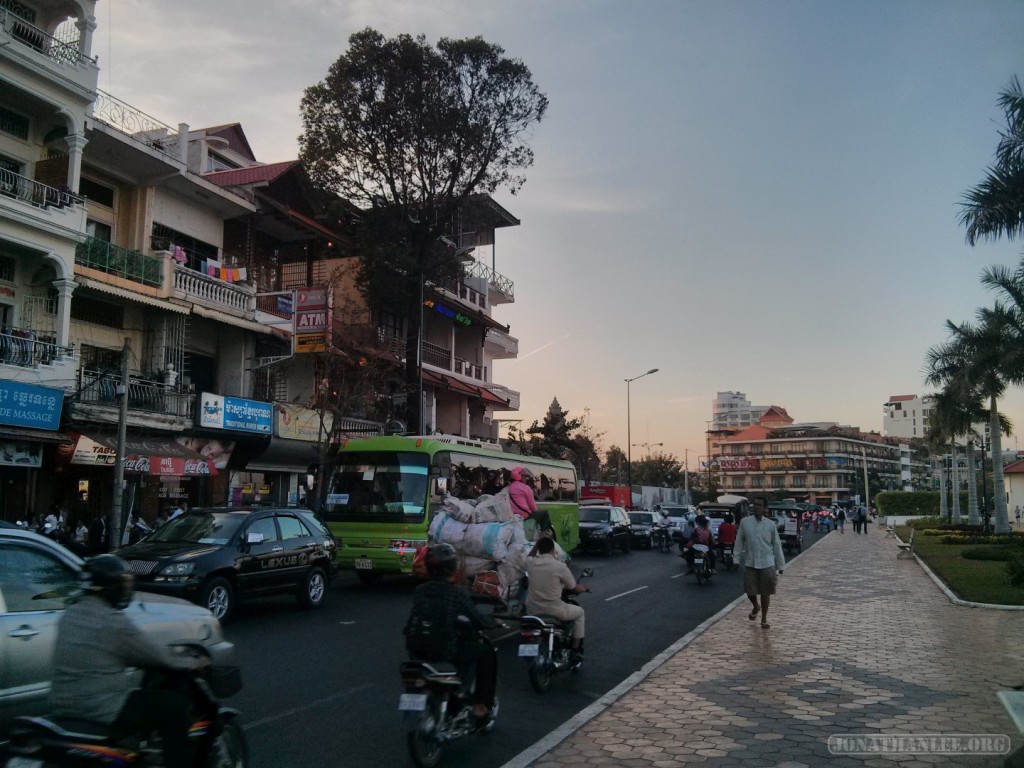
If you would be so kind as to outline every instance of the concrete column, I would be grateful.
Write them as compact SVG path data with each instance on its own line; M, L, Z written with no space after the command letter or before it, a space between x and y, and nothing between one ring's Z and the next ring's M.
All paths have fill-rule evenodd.
M83 134L70 134L64 138L68 148L68 157L67 184L68 188L78 194L79 187L82 161L84 148L88 141Z
M190 128L188 124L184 123L178 123L179 140L179 144L178 148L180 161L187 166L188 162L188 141Z
M93 33L97 27L97 23L94 17L90 17L78 21L76 25L80 32L79 51L85 56L92 58L91 48L92 46Z
M71 300L74 290L80 285L72 279L62 278L53 281L53 286L58 290L57 324L56 343L60 346L70 346L69 335Z

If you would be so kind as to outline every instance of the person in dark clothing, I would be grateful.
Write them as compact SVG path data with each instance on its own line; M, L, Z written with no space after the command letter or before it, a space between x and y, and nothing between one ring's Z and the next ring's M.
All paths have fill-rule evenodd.
M161 734L165 768L185 768L191 765L191 750L188 742L191 702L186 696L168 690L135 688L132 677L125 674L127 667L145 667L189 671L206 665L208 660L197 661L189 657L175 656L149 639L122 611L130 604L135 580L121 559L111 553L90 558L85 564L91 582L87 593L66 610L60 621L54 651L54 669L50 695L53 715L78 718L139 732L157 731Z
M457 666L463 679L475 669L475 695L473 715L481 725L488 721L495 700L497 669L497 659L495 649L478 636L479 630L494 625L478 612L466 591L451 582L456 572L458 555L450 544L433 544L427 552L426 565L429 581L414 589L412 609L405 630L407 650L412 658L428 661L449 661ZM429 633L422 631L421 627L430 627Z
M106 522L101 514L96 514L88 527L88 551L92 554L100 554L106 552L107 548Z

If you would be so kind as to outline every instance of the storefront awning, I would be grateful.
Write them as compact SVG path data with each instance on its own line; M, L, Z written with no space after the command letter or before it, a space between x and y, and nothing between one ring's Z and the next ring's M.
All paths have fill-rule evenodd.
M237 317L224 312L205 308L199 305L193 305L193 312L199 316L255 332L275 335L275 328L242 318Z
M191 476L209 476L218 474L216 458L203 456L170 438L156 437L128 437L125 442L125 473L180 477ZM87 434L72 433L68 436L74 441L58 450L58 461L68 464L90 466L114 466L116 460L117 436L107 433L96 432Z
M66 445L74 442L73 438L61 433L44 430L6 426L1 426L0 431L0 441L10 441L15 442L24 441Z
M272 436L266 450L246 463L245 471L284 472L299 474L306 474L310 465L319 462L318 444L314 442L283 438Z
M80 287L104 293L131 301L159 308L168 311L183 314L188 314L188 307L168 301L102 282L98 280L76 274L75 280Z

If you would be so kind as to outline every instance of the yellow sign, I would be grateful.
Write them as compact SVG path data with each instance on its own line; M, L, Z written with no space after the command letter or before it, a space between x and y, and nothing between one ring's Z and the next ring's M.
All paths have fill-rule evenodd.
M318 333L302 334L295 334L295 353L309 353L322 352L326 350L326 335L322 332Z
M280 403L275 403L275 409L277 413L276 424L276 433L278 437L309 442L318 442L321 438L325 440L330 436L333 425L333 414L329 412L324 412L324 422L321 429L319 412L299 406Z
M262 484L260 487L259 492L261 496L265 496L270 495L271 489L269 484Z

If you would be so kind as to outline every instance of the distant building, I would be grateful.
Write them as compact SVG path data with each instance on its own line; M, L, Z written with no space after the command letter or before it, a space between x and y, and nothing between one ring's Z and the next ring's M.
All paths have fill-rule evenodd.
M925 439L933 408L933 400L930 396L920 397L916 394L891 396L883 406L883 434L889 437L895 437L913 439Z
M711 429L715 430L728 429L739 429L758 424L762 416L768 411L771 406L753 406L742 392L725 391L718 393L712 405Z

